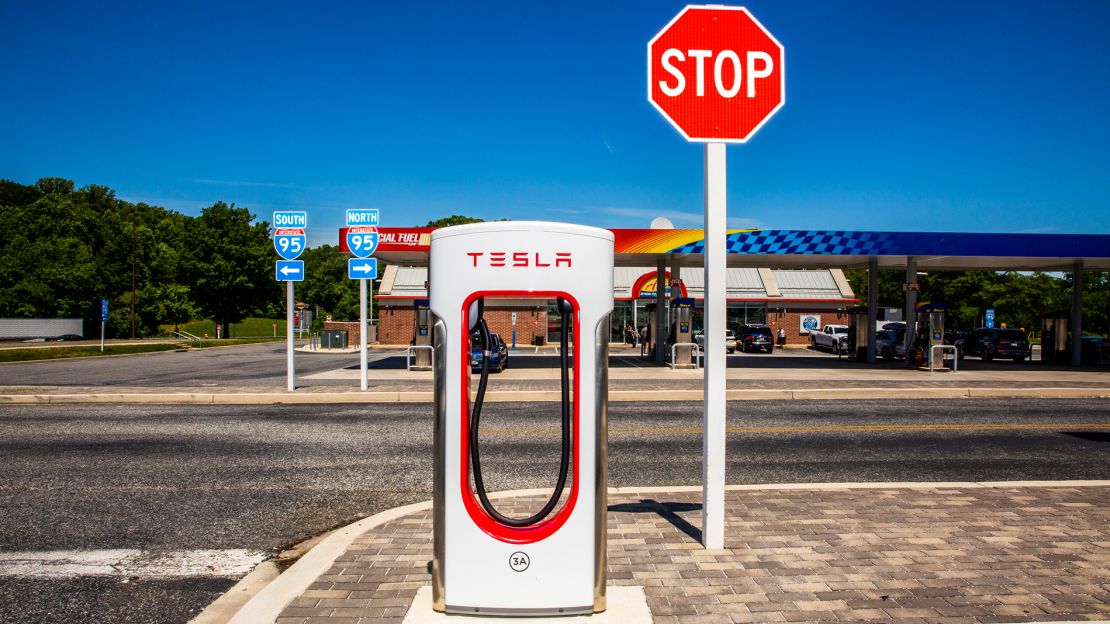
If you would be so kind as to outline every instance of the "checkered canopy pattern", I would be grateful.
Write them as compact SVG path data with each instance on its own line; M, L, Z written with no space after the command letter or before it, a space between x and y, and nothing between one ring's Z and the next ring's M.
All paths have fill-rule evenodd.
M817 231L810 230L764 230L732 232L726 236L727 254L787 255L907 256L930 255L973 257L979 256L1076 257L1102 258L1110 256L1110 237L1103 235L1075 235L917 232ZM704 254L704 240L697 240L673 249L666 253Z

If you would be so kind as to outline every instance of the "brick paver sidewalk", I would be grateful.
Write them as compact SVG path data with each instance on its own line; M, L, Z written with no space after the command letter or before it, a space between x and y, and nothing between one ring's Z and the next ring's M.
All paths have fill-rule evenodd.
M688 491L613 494L609 510L609 583L643 586L655 622L797 622L840 621L918 623L1005 622L1105 619L1110 616L1110 487L991 486L945 487L791 488L732 489L727 494L726 550L709 552L700 547L700 492ZM431 511L398 518L362 535L310 589L284 609L278 623L401 622L419 587L430 584ZM542 502L536 497L512 500L518 510Z

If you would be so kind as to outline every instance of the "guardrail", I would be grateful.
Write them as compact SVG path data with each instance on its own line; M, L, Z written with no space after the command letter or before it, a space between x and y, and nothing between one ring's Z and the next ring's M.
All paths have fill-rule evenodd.
M676 343L671 346L671 363L670 365L673 371L676 365L675 361L676 357L676 348L680 346L688 346L693 347L692 353L695 353L696 364L699 368L703 368L703 353L696 343L689 342L685 343Z
M941 351L941 367L944 368L943 362L945 358L943 354L949 351L952 353L952 358L953 364L952 371L956 372L958 368L958 351L955 346L949 345L933 345L930 350L929 365L930 372L934 372L934 365L937 360L937 352Z
M409 345L406 350L406 371L411 371L412 359L414 357L416 349L427 349L430 353L430 359L434 366L434 347L430 345Z

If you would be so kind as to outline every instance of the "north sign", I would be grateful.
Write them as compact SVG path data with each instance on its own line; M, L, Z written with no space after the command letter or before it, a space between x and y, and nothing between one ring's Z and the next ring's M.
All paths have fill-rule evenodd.
M375 226L379 225L379 209L346 209L346 224L349 226Z
M745 142L785 103L784 48L745 8L720 6L687 6L648 43L648 100L689 142Z
M353 226L348 229L346 236L346 241L348 249L352 254L359 258L365 258L371 256L378 247L379 239L379 234L376 227L362 226Z
M377 279L377 259L373 258L350 258L348 261L348 275L349 279Z
M275 249L279 255L286 260L294 260L299 257L305 248L306 240L306 236L304 230L299 228L283 228L275 230L273 241Z

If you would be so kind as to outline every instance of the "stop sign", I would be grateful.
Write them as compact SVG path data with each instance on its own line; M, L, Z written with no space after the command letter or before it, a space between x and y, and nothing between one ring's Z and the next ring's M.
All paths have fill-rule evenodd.
M744 7L702 6L687 6L648 43L648 99L659 111L688 141L707 142L745 142L785 103L784 48Z

